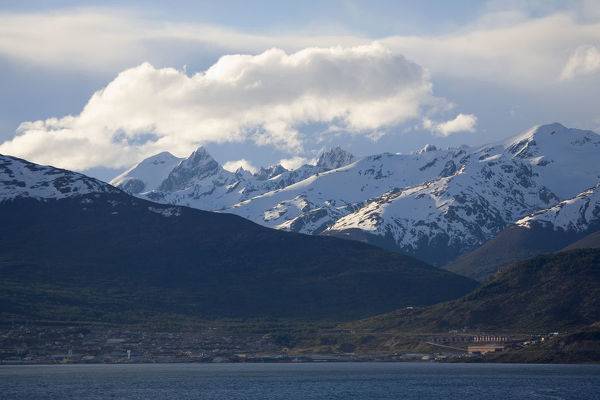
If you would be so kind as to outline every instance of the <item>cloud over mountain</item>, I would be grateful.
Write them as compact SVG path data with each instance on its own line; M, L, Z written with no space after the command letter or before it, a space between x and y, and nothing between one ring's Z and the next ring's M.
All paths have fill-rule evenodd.
M240 159L238 160L234 160L228 161L223 164L223 168L228 171L232 172L236 172L239 168L243 168L243 169L252 173L258 172L258 168L249 161L245 159Z
M166 150L179 154L187 154L200 144L251 141L259 145L273 146L293 154L302 149L306 133L300 127L309 124L331 124L347 133L369 135L376 130L383 130L419 117L423 108L435 101L428 73L420 66L374 42L369 45L353 47L309 48L290 54L274 48L257 55L224 55L207 70L190 76L184 72L170 68L156 68L147 63L124 71L105 87L94 94L79 115L22 123L15 138L0 144L0 152L19 156L39 162L79 170L99 166L122 167L149 155Z
M433 132L443 136L448 136L455 133L462 132L473 132L477 123L477 117L472 114L463 114L459 114L453 119L443 122L435 122L429 119L424 119L423 126Z

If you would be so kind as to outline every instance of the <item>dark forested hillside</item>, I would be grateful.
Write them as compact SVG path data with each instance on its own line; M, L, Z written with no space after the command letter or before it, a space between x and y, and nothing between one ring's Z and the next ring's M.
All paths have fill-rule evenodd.
M600 321L600 250L587 249L542 256L516 263L496 275L473 292L457 300L415 310L401 310L364 321L359 324L374 329L389 329L433 331L466 328L499 331L549 331L582 327Z
M410 257L391 253L357 242L282 232L262 227L236 216L156 204L120 193L92 193L58 200L13 199L0 204L0 301L3 318L12 317L51 320L142 320L151 314L205 318L240 317L272 317L345 319L385 312L406 305L424 305L460 297L477 286L471 280L427 265Z
M562 230L555 230L551 228L538 227L526 228L520 226L512 225L501 232L498 236L472 251L461 256L453 262L443 267L448 270L471 278L476 280L483 281L511 263L524 260L539 255L559 251L585 235L581 233L566 232Z

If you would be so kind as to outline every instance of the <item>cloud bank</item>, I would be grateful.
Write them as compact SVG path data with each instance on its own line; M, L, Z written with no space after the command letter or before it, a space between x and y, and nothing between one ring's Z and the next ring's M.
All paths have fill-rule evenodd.
M21 13L0 13L0 55L34 64L65 69L114 71L146 60L169 65L173 59L184 60L198 54L198 48L218 54L235 52L258 53L273 46L289 52L295 52L308 47L353 46L369 44L373 39L360 34L346 33L324 35L314 31L300 32L285 32L277 34L246 32L228 27L203 23L159 22L146 16L141 11L115 8L78 8L59 12ZM573 5L538 15L516 7L490 11L481 15L471 23L444 34L411 36L405 35L392 35L375 38L397 53L402 54L440 76L508 83L517 87L529 87L558 80L562 76L561 69L579 46L600 42L600 8L595 1L585 7Z
M430 78L423 68L377 43L353 47L309 48L290 54L274 48L257 55L225 55L207 70L191 76L172 68L158 69L147 63L124 71L104 88L93 95L79 115L22 123L13 139L0 144L0 152L66 168L82 170L98 166L119 167L128 166L144 157L165 150L181 155L187 155L200 144L251 141L259 145L273 146L293 154L302 151L305 135L300 128L307 124L332 124L350 134L368 135L419 117L423 108L440 99L433 98ZM453 127L445 129L446 134L452 133Z
M46 67L90 72L119 70L149 59L165 63L185 55L184 60L197 53L199 48L204 51L212 50L219 54L231 52L248 52L257 53L273 47L283 48L287 51L295 51L314 46L326 47L342 45L347 47L371 43L371 39L350 35L288 34L273 35L243 32L229 27L206 23L191 23L160 21L150 18L138 9L80 7L72 9L62 9L58 12L13 13L0 11L0 55L21 61Z

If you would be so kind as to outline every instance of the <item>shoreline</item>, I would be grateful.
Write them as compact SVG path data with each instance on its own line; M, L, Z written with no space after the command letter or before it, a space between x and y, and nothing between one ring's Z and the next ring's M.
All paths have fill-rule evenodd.
M220 365L265 364L284 364L288 365L303 364L364 364L368 363L387 364L395 363L400 364L461 364L478 365L476 364L495 365L501 364L512 365L600 365L600 361L580 361L566 362L562 361L552 362L539 362L533 361L529 362L521 360L508 361L489 359L478 357L466 358L461 358L441 360L395 359L368 358L330 359L299 359L293 358L277 360L275 359L269 359L237 361L226 360L222 361L191 361L187 360L173 361L142 361L124 362L122 361L110 362L24 362L0 361L0 367L23 366L76 366L87 365L91 366L112 365L124 366L125 365L169 365L173 364L186 365Z

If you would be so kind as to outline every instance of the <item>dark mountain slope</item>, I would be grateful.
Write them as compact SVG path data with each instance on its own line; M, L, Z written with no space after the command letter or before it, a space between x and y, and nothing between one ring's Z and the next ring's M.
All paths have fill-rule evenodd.
M600 248L600 231L596 231L574 242L569 245L564 249L565 251L579 249L592 248L596 249Z
M584 234L571 232L538 226L527 228L515 225L511 225L500 233L497 237L485 243L476 249L463 255L444 267L445 269L476 280L483 281L513 262L522 261L535 256L559 251L583 236Z
M0 203L0 301L3 317L14 316L36 319L122 320L162 314L217 318L224 317L289 317L341 319L385 312L404 305L430 304L458 297L474 288L474 281L429 266L411 258L355 242L282 232L262 227L236 216L156 204L115 191L108 193L92 193L54 200L20 198Z
M586 326L600 320L600 250L587 249L537 257L526 261L517 263L499 273L476 290L460 299L416 310L401 310L363 321L358 324L363 327L380 330L430 331L468 328L472 330L513 331L529 332L562 330Z

